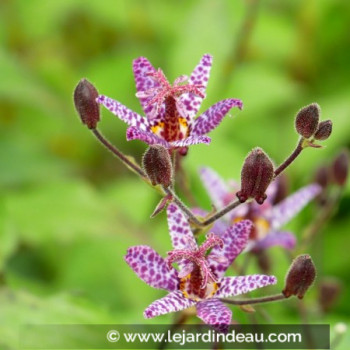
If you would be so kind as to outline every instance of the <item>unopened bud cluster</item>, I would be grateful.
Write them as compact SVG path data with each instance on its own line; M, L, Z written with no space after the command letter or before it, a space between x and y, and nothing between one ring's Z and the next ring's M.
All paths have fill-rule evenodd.
M265 192L267 188L272 181L274 177L274 167L272 162L265 152L260 148L254 148L248 155L244 162L241 173L241 187L240 191L235 194L241 203L242 203L250 198L254 198L258 204L262 204L265 200L267 196Z
M332 132L332 121L330 120L319 122L320 116L320 108L317 103L313 103L305 107L304 107L297 113L295 121L295 128L299 135L306 139L310 139L312 137L316 140L322 141L328 139Z

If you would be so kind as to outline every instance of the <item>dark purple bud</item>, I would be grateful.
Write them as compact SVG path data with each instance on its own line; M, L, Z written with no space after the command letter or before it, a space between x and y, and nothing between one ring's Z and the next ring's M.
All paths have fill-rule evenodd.
M317 130L314 136L315 139L318 140L322 141L328 139L332 132L332 122L331 120L328 120L320 122Z
M143 167L153 186L160 184L166 187L170 186L172 179L172 164L170 156L168 150L161 146L155 145L148 148L145 153L142 161Z
M274 177L274 168L271 160L261 148L255 148L249 153L244 162L241 173L241 187L240 191L236 193L236 195L241 203L245 202L248 198L254 198L258 204L262 204L267 197L265 193L266 189L272 181Z
M316 269L312 260L309 255L305 254L306 255L300 255L296 258L294 260L291 265L286 277L285 286L284 290L282 292L286 298L290 297L292 295L296 295L300 299L302 299L307 291L314 281L316 276Z
M310 138L317 130L319 122L320 108L317 103L313 103L304 107L298 112L295 121L296 132L305 138Z
M327 312L331 310L338 298L341 292L342 287L340 282L337 280L333 278L327 278L320 283L319 288L319 302L321 309L325 312Z
M328 185L330 181L330 172L328 167L326 166L320 166L315 173L314 179L316 183L318 183L322 188L326 188Z
M346 182L348 174L349 162L349 156L348 152L344 150L344 151L339 154L335 159L332 166L333 178L334 182L340 186L344 186Z
M97 124L100 119L100 112L98 103L96 101L97 96L98 98L98 93L96 89L90 82L85 79L81 79L74 91L74 101L75 107L83 123L90 129L95 129Z

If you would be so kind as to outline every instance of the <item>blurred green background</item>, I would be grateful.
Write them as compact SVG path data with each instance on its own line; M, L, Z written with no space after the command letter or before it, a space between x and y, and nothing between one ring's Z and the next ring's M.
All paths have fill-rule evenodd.
M123 260L127 246L148 243L163 255L170 249L165 213L150 221L149 217L160 196L126 169L98 144L76 115L72 100L73 89L82 77L88 78L100 92L113 97L141 114L141 108L136 97L131 65L134 58L145 55L156 67L161 67L171 82L180 74L189 74L205 52L214 55L213 68L202 111L220 99L229 97L242 98L244 111L233 110L220 127L211 133L212 145L193 146L184 162L194 194L208 210L211 206L198 177L198 168L203 165L211 166L226 178L238 178L245 155L255 146L263 147L278 164L295 146L297 139L293 124L294 115L299 108L312 102L318 102L322 108L322 119L333 119L334 131L322 150L307 149L287 172L291 191L309 183L317 166L330 162L341 149L350 146L350 34L350 2L338 0L239 1L189 0L166 1L152 0L129 1L45 0L20 1L0 0L0 194L0 349L15 349L18 338L18 325L24 323L116 323L172 322L173 314L146 321L142 317L143 309L165 292L152 289L137 278ZM310 321L324 323L348 322L350 318L349 293L350 242L349 229L350 194L348 186L338 209L310 250L318 269L318 282L328 275L341 280L343 291L333 309L325 315L318 311L318 283L305 298ZM139 141L125 142L125 124L103 109L101 128L111 141L126 153L140 158L146 146ZM263 307L275 323L301 322L295 299ZM272 248L273 272L279 279L279 284L254 295L281 291L288 262L281 249ZM299 236L318 211L317 205L311 205L287 227ZM250 322L248 315L235 307L233 318L239 322ZM259 311L256 315L258 322L266 322ZM339 347L346 349L350 344L348 339ZM256 266L252 266L249 272L257 272Z

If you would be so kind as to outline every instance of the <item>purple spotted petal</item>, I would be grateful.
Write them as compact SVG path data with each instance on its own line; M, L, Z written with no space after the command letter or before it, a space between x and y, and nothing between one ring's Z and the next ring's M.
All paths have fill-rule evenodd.
M196 304L196 302L190 299L184 297L181 291L177 291L170 293L166 296L153 302L152 304L148 306L144 312L144 318L151 318L168 313L182 310L190 307Z
M193 135L197 135L197 136L206 134L218 126L222 120L224 116L228 113L231 108L236 107L242 108L242 101L237 99L226 99L219 102L212 106L195 120L193 125L193 129L191 133Z
M311 185L304 187L282 201L278 204L272 208L269 218L273 230L278 229L291 220L295 216L314 198L321 192L321 187L316 184L311 184Z
M266 199L264 203L267 201L270 205L271 204L274 202L275 197L277 193L278 188L278 184L279 178L275 179L277 180L271 182L266 191L267 198Z
M223 235L219 236L224 242L224 246L222 250L217 246L213 248L208 256L208 260L211 268L218 278L224 275L227 269L246 246L252 226L252 222L249 220L242 220L228 228ZM226 258L226 261L221 261L219 262L213 258L218 256L222 256Z
M163 258L149 246L133 246L128 249L125 258L124 258L127 263L134 271L138 276L138 277L151 286L155 288L159 288L171 291L177 290L178 286L177 271L173 268L169 269Z
M200 171L200 177L203 184L209 195L212 202L217 209L221 209L223 207L228 204L229 200L227 201L231 195L230 191L229 191L228 187L222 178L213 170L209 168L202 168Z
M209 79L212 62L212 56L208 54L204 54L199 63L195 68L192 73L188 81L189 84L199 84L205 86L201 90L204 94ZM184 107L187 113L187 117L193 119L196 115L199 109L202 102L203 98L198 96L191 93L186 93L180 96L180 100Z
M170 148L170 144L168 142L161 138L151 132L145 131L138 129L135 127L129 127L127 130L126 136L128 141L137 139L142 141L150 145L160 145L166 148Z
M173 147L184 147L192 145L201 143L208 144L211 142L211 138L207 136L191 136L187 138L182 140L174 141L170 142L170 145Z
M276 284L277 280L275 276L263 275L255 274L257 275L252 275L232 277L225 277L220 280L220 287L218 291L215 295L216 298L221 298L239 295L255 290L255 289L264 287L270 285Z
M215 298L211 298L200 302L197 305L197 316L201 319L207 324L212 325L230 325L232 317L232 313L230 309L226 306L219 300Z
M272 232L267 235L267 236L260 240L256 242L256 244L251 248L254 250L264 250L270 247L275 246L280 246L286 249L290 250L294 249L294 248L296 244L296 238L294 234L290 232Z
M155 72L156 70L148 60L144 57L139 57L133 61L133 69L136 87L137 92L141 92L149 90L155 88L159 87L159 82L149 76L149 73ZM152 110L153 106L151 105L147 106L147 104L152 97L152 96L144 98L139 98L142 107L146 115Z
M191 230L188 222L185 216L181 210L175 204L171 203L167 209L167 216L169 231L171 238L172 244L174 249L187 249L192 248L197 246L196 240L195 240Z
M131 110L117 101L103 95L101 95L95 100L99 103L103 105L108 109L115 115L123 121L129 125L135 127L140 130L145 131L149 131L150 129L148 120L135 112Z

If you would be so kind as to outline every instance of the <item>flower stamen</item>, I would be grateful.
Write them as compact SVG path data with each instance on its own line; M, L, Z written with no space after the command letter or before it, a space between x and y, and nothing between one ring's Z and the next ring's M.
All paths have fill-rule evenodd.
M191 93L205 99L205 94L199 89L205 89L205 86L201 84L191 84L179 85L185 82L188 78L187 76L183 75L177 78L172 85L168 82L162 70L159 69L155 71L148 74L148 76L158 82L160 86L156 88L152 88L148 90L142 91L137 92L136 96L140 98L150 98L146 105L147 106L155 105L150 113L149 118L154 119L158 115L160 108L165 99L169 97L173 97L176 101L176 105L181 115L185 116L184 114L186 109L184 107L179 98L182 94L187 93Z
M212 248L216 246L223 248L224 243L222 239L216 235L211 232L207 237L206 241L199 247L195 247L191 246L189 249L176 249L172 251L168 252L168 257L167 255L166 261L169 267L170 268L173 263L181 261L185 261L185 265L179 273L179 278L182 278L190 274L194 269L199 269L200 277L200 289L205 289L208 284L212 282L217 283L217 278L212 271L207 260L206 255L207 251Z

